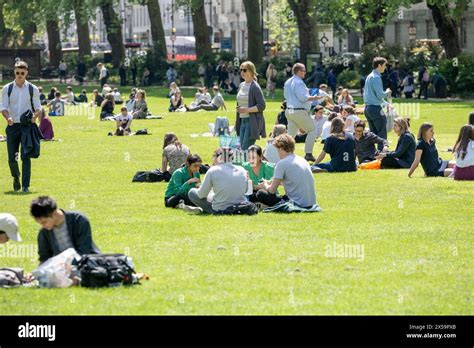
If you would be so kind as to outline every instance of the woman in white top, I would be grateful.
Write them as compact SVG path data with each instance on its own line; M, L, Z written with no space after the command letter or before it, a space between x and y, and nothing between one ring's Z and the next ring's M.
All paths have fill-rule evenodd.
M328 118L324 124L323 125L321 137L321 143L324 143L325 139L326 139L330 136L330 132L332 120L338 116L339 115L335 112L331 112L328 117Z
M474 180L474 127L470 125L464 125L461 129L456 143L453 149L453 152L456 159L456 164L454 170L454 180Z
M352 106L353 102L353 98L352 97L349 93L348 89L343 89L341 92L341 93L338 98L338 105L339 105L346 106L344 105Z
M354 110L351 106L345 105L343 108L341 115L345 121L345 131L352 133L354 133L354 125L358 120L359 122L360 118L354 114Z
M286 126L281 124L278 124L274 126L274 127L271 134L266 146L263 152L264 156L267 161L267 162L276 164L280 159L277 148L275 147L273 143L276 137L287 132Z

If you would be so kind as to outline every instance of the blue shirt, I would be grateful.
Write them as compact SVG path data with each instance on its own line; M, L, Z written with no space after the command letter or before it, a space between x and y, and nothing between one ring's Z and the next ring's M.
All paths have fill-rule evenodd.
M387 95L383 90L383 86L381 76L377 69L375 69L367 76L364 88L364 101L365 105L369 105L380 106L384 102L383 98L387 97Z
M348 172L357 170L357 166L355 160L355 141L353 135L345 131L345 139L340 139L336 136L332 135L327 138L324 143L324 152L330 154L331 158L330 162L332 167L335 172Z
M296 108L301 108L305 109L309 111L311 107L311 104L308 100L309 96L309 91L304 82L299 76L293 75L293 77L287 80L284 85L284 95L289 109Z

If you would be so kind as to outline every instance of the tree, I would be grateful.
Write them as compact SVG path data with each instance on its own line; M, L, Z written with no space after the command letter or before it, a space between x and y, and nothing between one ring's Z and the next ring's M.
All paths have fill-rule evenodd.
M5 22L4 10L5 0L0 0L0 48L6 48L9 44L10 39L12 32L11 34L11 29L7 28Z
M299 32L300 54L300 58L302 62L306 62L306 54L319 51L319 45L316 24L315 12L316 6L316 0L287 0L297 20Z
M158 57L166 61L168 57L164 31L161 16L161 11L159 5L158 0L146 0L146 3L148 10L150 20L152 41L155 51L158 55Z
M248 40L248 59L257 65L261 63L263 59L264 48L263 43L261 21L261 17L259 5L259 1L253 0L243 0L244 5L247 18Z
M57 67L62 59L62 51L60 38L60 34L58 20L53 18L46 21L46 25L48 40L48 45L50 65L56 67Z
M198 59L208 56L212 53L210 40L209 36L208 27L204 5L204 0L188 0L188 5L190 6L191 10L193 25L195 39L196 55Z
M114 9L114 0L101 0L100 5L104 21L106 28L107 35L107 39L112 49L112 61L114 68L118 68L120 64L125 58L125 50L123 42L122 31L122 27L121 22L117 14Z
M89 13L87 13L86 6L85 2L81 0L71 0L74 11L76 23L78 40L79 52L79 57L84 59L84 56L91 56L91 45L89 27L88 23Z
M446 58L453 58L458 56L462 52L459 35L459 28L462 15L467 9L470 2L469 0L457 0L453 1L439 0L427 0L427 5L430 9L433 17L433 19L438 31L438 35L441 40L446 53ZM452 6L449 4L455 4Z
M270 8L270 13L272 13L272 18L265 21L265 25L269 32L269 36L275 40L279 51L290 52L296 47L298 46L298 34L297 23L294 16L288 14L292 13L286 0L279 0L272 2Z

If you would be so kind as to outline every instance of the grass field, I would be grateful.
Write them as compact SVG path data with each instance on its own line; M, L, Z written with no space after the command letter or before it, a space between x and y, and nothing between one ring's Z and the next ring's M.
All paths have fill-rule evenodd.
M324 212L298 215L262 214L251 217L188 216L183 211L164 208L163 200L166 183L148 184L130 183L137 170L150 170L160 166L163 133L175 131L182 141L209 163L219 140L200 136L217 115L227 115L233 124L235 105L234 97L226 97L229 112L167 113L166 90L150 88L148 92L152 113L166 116L163 120L134 121L133 129L148 128L152 136L106 137L114 126L112 122L99 122L97 116L93 119L84 114L53 119L56 136L63 141L43 143L41 158L33 161L32 182L29 195L13 194L7 162L6 143L0 143L0 211L12 213L17 216L25 246L35 246L38 227L28 212L29 202L38 195L52 195L65 210L80 210L90 218L95 242L104 252L125 253L133 258L137 271L149 274L151 279L136 287L93 290L79 288L57 289L19 289L1 290L0 313L31 315L74 314L316 314L473 315L473 247L474 182L462 182L441 178L425 178L421 166L409 180L406 170L363 171L347 174L315 174L317 199ZM421 117L412 121L412 129L416 132L421 121L433 121L440 156L450 160L453 154L443 151L453 145L460 127L474 108L474 104L463 102L428 102L421 104ZM0 266L19 266L30 272L37 266L36 257L15 257L3 246ZM279 110L279 102L268 101L265 113L269 132ZM353 245L364 252L357 257L334 254L332 249ZM389 138L393 150L397 140L392 132ZM297 144L297 153L303 155L303 144ZM315 155L321 150L321 144L316 144Z

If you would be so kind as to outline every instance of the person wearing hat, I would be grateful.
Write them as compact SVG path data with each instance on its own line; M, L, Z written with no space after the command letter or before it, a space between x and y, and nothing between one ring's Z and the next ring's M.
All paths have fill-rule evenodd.
M22 241L21 237L18 231L18 224L17 220L13 215L6 213L0 213L0 244L6 243L11 240L18 242Z

